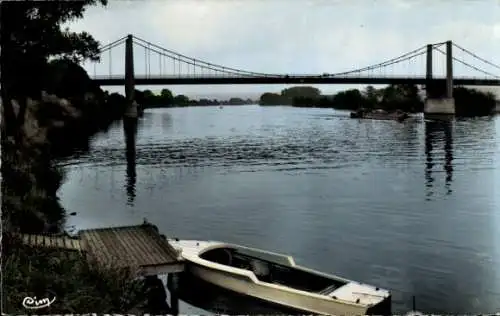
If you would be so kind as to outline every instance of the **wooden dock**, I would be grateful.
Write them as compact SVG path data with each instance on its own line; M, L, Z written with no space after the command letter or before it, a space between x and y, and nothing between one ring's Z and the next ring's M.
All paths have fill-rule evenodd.
M184 264L179 252L160 234L155 225L145 223L141 225L81 230L77 238L34 235L22 235L22 239L25 244L37 247L45 247L79 251L83 253L90 259L96 260L98 264L107 267L122 267L137 268L142 275L154 275L175 273L184 271Z
M24 244L33 246L38 247L45 247L49 248L71 250L78 251L82 251L80 241L79 239L65 236L64 237L60 236L38 235L31 235L25 234L20 236Z

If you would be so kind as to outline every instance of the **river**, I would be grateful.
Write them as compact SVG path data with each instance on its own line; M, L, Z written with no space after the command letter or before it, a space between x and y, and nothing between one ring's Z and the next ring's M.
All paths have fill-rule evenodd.
M349 119L348 113L329 109L304 109L288 107L262 107L254 106L195 107L146 110L138 129L135 173L127 166L122 125L118 123L107 132L96 136L89 153L76 155L63 162L68 172L65 183L58 193L65 208L78 214L69 219L68 225L80 229L110 226L140 224L145 217L168 236L189 239L206 239L226 241L290 254L302 265L393 290L393 313L410 310L412 295L416 297L417 309L429 313L491 313L500 311L500 147L500 117L460 120L446 124L413 119L404 123ZM183 302L179 313L193 313L197 309Z

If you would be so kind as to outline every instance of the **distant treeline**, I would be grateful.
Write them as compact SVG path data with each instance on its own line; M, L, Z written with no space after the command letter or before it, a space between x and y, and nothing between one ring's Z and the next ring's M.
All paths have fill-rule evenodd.
M406 112L413 113L422 112L424 108L424 100L421 95L419 88L415 85L407 84L392 85L379 89L369 86L363 91L356 89L345 90L333 95L322 95L320 90L316 88L308 86L298 86L282 90L280 94L274 93L265 93L260 96L259 104L264 106L277 105L286 105L300 107L331 108L349 110L356 110L360 108L375 109L382 109L388 111L402 110ZM495 108L495 96L491 93L485 93L472 89L457 86L454 90L454 94L457 116L482 116L492 114ZM442 89L433 87L432 93L433 97L442 97Z
M228 100L207 99L193 100L184 95L174 95L169 89L162 89L160 93L156 94L149 90L139 91L141 90L135 90L135 99L142 108L155 108L174 107L197 106L233 105L238 105L255 104L258 102L250 99L232 98Z

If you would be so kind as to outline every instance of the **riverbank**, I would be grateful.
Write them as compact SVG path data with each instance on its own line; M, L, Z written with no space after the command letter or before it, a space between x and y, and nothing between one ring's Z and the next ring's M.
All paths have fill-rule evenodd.
M3 273L3 288L4 292L3 305L9 314L25 314L27 310L23 306L24 298L45 298L54 299L53 303L42 311L48 314L60 314L87 313L91 312L139 314L148 305L144 283L137 278L136 271L129 269L101 268L97 269L95 263L86 259L82 254L76 251L41 248L35 248L23 245L20 240L11 235L2 239Z
M89 307L110 312L123 312L144 305L144 292L143 283L130 271L123 271L112 268L103 268L88 262L81 254L61 250L35 249L21 245L11 232L42 234L66 234L63 228L69 213L60 203L57 193L65 178L64 169L55 165L55 161L73 152L77 144L89 143L89 139L101 128L110 126L102 125L94 129L75 130L75 125L82 125L91 115L82 108L78 109L65 99L43 93L41 100L27 102L25 121L20 130L18 142L11 140L4 140L2 146L2 173L3 189L2 200L3 214L2 255L4 259L3 271L4 307L6 312L13 314L21 314L26 312L21 303L24 297L44 297L44 293L51 292L58 300L50 306L50 313L73 313L90 312ZM66 113L62 116L56 116L50 113ZM105 109L106 102L99 106ZM74 131L73 135L67 131Z
M64 227L69 213L60 203L57 193L65 178L64 170L55 164L55 160L63 158L77 150L88 149L90 138L99 132L105 130L122 117L126 104L119 96L108 95L95 84L78 62L85 59L97 59L99 43L86 33L75 33L61 30L61 22L81 17L87 5L106 4L104 0L91 0L84 3L66 2L54 6L48 2L1 2L2 22L0 30L1 34L2 134L2 259L2 312L13 314L24 314L28 311L22 305L24 298L42 298L49 293L57 300L40 312L54 314L91 312L96 310L112 312L120 312L142 300L140 284L131 274L113 269L104 269L86 261L80 255L59 250L34 249L21 245L13 233L54 234L64 234Z
M197 106L206 106L235 105L246 105L259 103L257 101L249 99L237 98L234 97L226 100L210 99L203 98L196 100L183 95L175 95L168 89L162 89L160 93L156 94L149 90L135 90L135 94L136 100L142 109L155 108L180 107Z
M376 89L370 86L363 91L356 89L346 90L333 95L322 95L320 90L312 87L300 86L282 90L281 93L265 93L261 95L259 102L261 106L286 105L297 107L318 108L330 108L355 111L361 108L370 109L381 109L390 112L398 110L409 113L418 113L423 112L424 106L423 92L416 85L391 85L381 89ZM463 87L454 87L454 95L456 111L456 116L466 117L479 116L486 116L494 114L496 105L495 96L491 93L485 92ZM436 97L440 97L439 91L431 91Z

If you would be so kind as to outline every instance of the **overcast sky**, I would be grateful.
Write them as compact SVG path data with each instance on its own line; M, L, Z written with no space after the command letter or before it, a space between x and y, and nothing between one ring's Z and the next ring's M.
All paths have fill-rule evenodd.
M69 25L75 31L87 30L104 45L128 34L132 34L163 47L202 60L230 67L259 72L274 73L333 73L366 66L387 60L425 45L449 40L500 66L500 0L378 0L169 0L110 0L108 7L94 7L87 10L84 18ZM233 95L252 96L265 91L279 91L285 86L173 86L167 87L177 94L183 93L194 96L208 96L226 93ZM423 75L425 71L425 54L411 63L407 62L371 74L416 74ZM112 50L112 74L123 74L124 46ZM483 64L455 48L454 56L485 70L500 76L500 69ZM144 49L138 48L134 51L135 73L139 75L145 72ZM445 57L436 51L434 57L434 72L444 76ZM453 70L456 76L485 76L456 63ZM109 54L105 53L101 64L95 67L97 74L109 74ZM151 74L160 74L158 55L151 54ZM325 93L356 86L333 86L319 85L320 89ZM138 89L162 90L161 86L145 87L141 85ZM90 75L94 75L94 66L85 65ZM163 74L167 70L162 59Z

